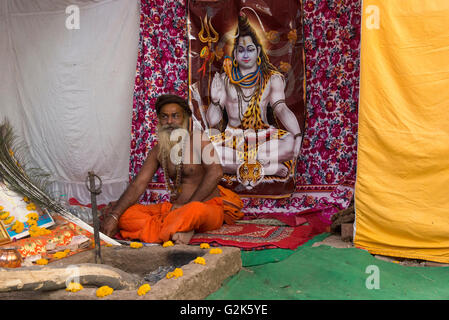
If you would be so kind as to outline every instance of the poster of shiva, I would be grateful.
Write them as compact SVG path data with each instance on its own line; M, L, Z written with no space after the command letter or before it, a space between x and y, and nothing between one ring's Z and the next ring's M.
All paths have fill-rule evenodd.
M281 198L290 196L295 190L296 161L300 152L304 129L304 64L301 1L295 0L276 1L272 0L190 0L188 7L189 71L189 102L193 111L194 126L200 127L208 136L220 158L224 174L222 184L241 195L253 197Z

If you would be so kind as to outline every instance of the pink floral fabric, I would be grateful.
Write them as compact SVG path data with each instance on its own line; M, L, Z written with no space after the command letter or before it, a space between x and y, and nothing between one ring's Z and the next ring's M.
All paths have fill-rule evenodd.
M297 192L289 199L268 199L244 198L244 211L248 218L269 212L276 214L292 214L311 208L321 208L324 220L330 221L330 216L338 210L348 206L352 197L356 166L357 114L359 83L359 69L361 0L304 0L304 29L306 64L306 126L302 149L297 168ZM139 51L136 71L133 108L130 170L130 180L136 176L155 141L157 119L154 108L155 99L161 93L174 93L187 98L188 90L187 67L186 0L141 0L140 32ZM158 171L153 181L141 199L140 203L151 203L169 200L164 188L164 178L162 172Z
M171 93L187 98L187 50L186 27L186 2L182 0L141 0L140 34L133 100L133 111L131 135L131 151L129 169L131 181L136 176L146 158L148 151L154 146L157 122L157 118L154 106L156 100L159 95L165 93ZM152 192L149 187L141 199L142 203L159 201L159 194ZM158 188L163 187L164 179L163 174L160 169L155 176L154 181L159 183Z
M355 180L357 151L356 143L357 137L358 101L359 85L361 4L359 0L304 0L304 29L306 65L306 131L297 168L298 177L297 184L299 190L308 185L334 185Z

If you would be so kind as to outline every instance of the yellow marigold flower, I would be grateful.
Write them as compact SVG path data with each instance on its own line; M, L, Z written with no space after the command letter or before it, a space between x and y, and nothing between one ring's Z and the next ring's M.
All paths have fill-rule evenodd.
M10 213L8 212L4 212L0 214L0 219L2 220L6 220L4 219L8 218Z
M36 236L46 235L51 233L51 231L47 229L42 227L38 227L37 225L32 225L29 229L29 233L31 237Z
M200 246L201 249L209 249L210 247L211 246L207 243L201 243Z
M30 227L33 226L37 226L37 221L33 219L29 219L28 221L27 219L27 223Z
M21 222L17 220L16 221L12 227L11 226L11 230L15 231L17 234L23 232L24 228L24 224Z
M210 250L209 253L212 254L220 254L222 253L222 249L218 248L214 248Z
M71 292L75 292L79 291L83 289L83 287L80 283L70 282L68 286L67 286L65 290Z
M23 196L23 201L29 203L30 201L30 199L29 198L25 196L24 198Z
M4 220L4 224L6 225L11 224L14 220L15 218L12 216Z
M165 247L175 246L174 245L172 241L167 241L165 242L164 242L162 246Z
M58 251L60 252L56 252L53 256L55 258L59 259L63 258L67 256L68 252L64 251Z
M167 273L166 278L169 279L173 277L177 278L183 276L183 272L181 268L176 268L173 272L169 272Z
M33 203L31 203L26 206L27 210L31 211L36 210L36 205Z
M42 235L46 235L51 233L51 231L45 228L41 227L39 231L39 234Z
M39 218L39 217L38 213L34 212L27 214L26 217L31 220L38 220Z
M114 289L108 286L103 286L99 288L98 288L96 292L96 296L100 298L104 297L113 293Z
M46 265L48 264L48 260L44 258L42 258L37 260L34 262L38 265Z
M31 225L28 231L29 231L29 233L31 237L36 236L38 235L38 231L39 227L36 225Z
M4 209L4 207L2 206L0 206L0 211L3 211Z
M202 257L197 257L194 261L194 263L199 264L206 265L206 262L204 258Z
M131 242L130 245L131 248L140 248L144 245L142 243L138 242Z
M141 286L140 286L137 292L139 296L143 296L144 295L149 291L151 290L151 288L149 284L145 284Z

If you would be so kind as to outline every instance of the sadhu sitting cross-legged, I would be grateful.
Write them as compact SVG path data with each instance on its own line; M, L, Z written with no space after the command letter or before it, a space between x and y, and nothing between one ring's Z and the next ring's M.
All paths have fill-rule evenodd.
M158 142L148 155L139 173L117 201L109 203L104 212L104 216L101 226L101 231L109 236L115 236L119 231L123 238L137 240L150 243L161 243L171 240L177 243L188 244L194 232L204 232L220 228L224 222L230 224L243 217L241 210L243 205L238 195L231 191L218 185L223 173L219 159L210 141L201 139L202 135L200 131L188 130L191 115L191 111L186 101L180 97L173 95L162 95L157 100L155 105L158 118ZM137 204L140 197L145 191L159 167L162 167L170 194L171 200L167 202L147 205Z

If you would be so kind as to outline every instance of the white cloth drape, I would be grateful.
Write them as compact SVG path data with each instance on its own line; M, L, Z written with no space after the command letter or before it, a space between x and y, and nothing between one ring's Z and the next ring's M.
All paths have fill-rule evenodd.
M97 203L103 203L117 199L123 191L128 181L131 124L133 93L139 34L139 0L87 0L79 1L57 0L0 0L0 120L8 119L13 126L16 134L29 148L29 159L31 164L49 173L53 182L49 191L54 195L64 194L77 199L83 203L90 203L90 194L86 188L85 183L88 171L94 171L103 181L102 193L97 197ZM68 5L76 5L79 10L79 29L69 29L66 24L76 22L73 10L66 13Z

